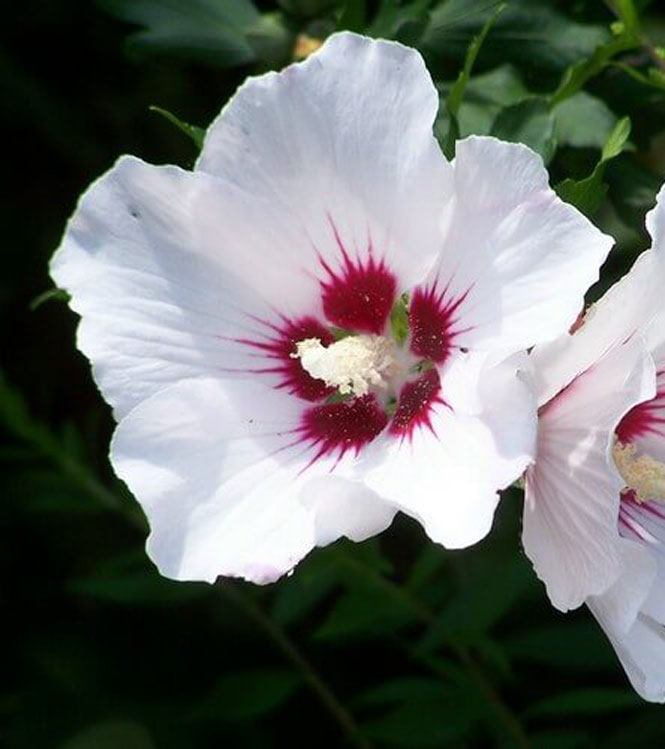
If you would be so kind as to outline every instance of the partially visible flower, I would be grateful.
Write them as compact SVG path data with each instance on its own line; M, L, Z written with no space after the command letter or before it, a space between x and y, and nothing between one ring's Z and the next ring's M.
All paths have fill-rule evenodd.
M488 532L500 490L521 473L533 455L536 420L530 393L517 376L513 354L568 329L612 242L553 194L540 158L524 146L475 137L459 143L454 164L445 161L431 132L439 98L419 54L400 45L344 33L335 36L305 62L246 82L212 125L194 173L123 158L84 194L51 266L54 280L72 294L72 307L82 316L77 343L92 361L94 376L120 422L112 446L112 464L141 502L152 527L147 549L163 574L174 578L213 580L219 575L234 575L265 583L289 571L311 549L345 535L359 540L387 528L398 508L421 520L431 538L454 548L471 544Z
M589 310L581 326L555 342L535 348L531 355L539 408L537 462L527 470L523 544L554 605L563 612L586 602L610 638L636 690L647 700L665 701L665 441L665 305L662 294L665 287L665 188L646 221L653 240L653 249L640 256L629 273Z

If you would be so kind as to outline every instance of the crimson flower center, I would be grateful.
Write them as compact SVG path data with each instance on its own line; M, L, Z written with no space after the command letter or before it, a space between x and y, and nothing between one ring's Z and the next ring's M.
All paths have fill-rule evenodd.
M348 451L357 454L378 436L409 443L423 429L438 437L436 412L442 407L450 408L443 397L440 371L457 345L455 338L471 329L463 327L461 311L470 290L454 294L449 287L439 287L436 283L415 287L410 294L398 294L398 280L385 261L376 257L371 242L363 259L349 253L331 220L334 239L340 252L340 264L336 266L320 258L326 278L320 281L321 307L326 322L312 315L298 319L281 318L279 323L265 323L270 331L265 340L241 340L271 360L271 365L251 371L268 374L277 379L275 386L308 403L295 430L297 441L316 451L312 460L331 456L339 461Z

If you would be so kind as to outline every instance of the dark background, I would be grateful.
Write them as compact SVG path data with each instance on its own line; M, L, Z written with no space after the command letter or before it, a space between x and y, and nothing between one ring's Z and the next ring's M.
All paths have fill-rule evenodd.
M206 126L246 75L290 62L297 33L322 37L339 26L400 39L420 47L445 98L463 63L467 45L497 4L485 1L351 3L304 0L259 3L258 11L270 15L249 31L232 23L250 4L242 0L107 0L103 3L25 0L3 7L0 43L0 99L4 111L2 220L0 420L0 613L4 623L0 660L0 740L5 746L86 749L170 747L449 746L617 747L658 746L665 742L665 708L644 704L633 693L601 632L586 609L564 616L553 610L519 546L521 492L506 491L491 535L475 549L452 553L428 543L418 525L402 517L380 538L358 545L343 543L312 553L291 578L264 589L238 583L180 584L161 579L143 555L144 521L131 496L113 479L105 457L113 423L74 344L76 318L60 300L50 300L31 310L34 298L51 288L46 266L81 192L124 152L152 161L190 166L197 155L193 142L147 106L156 104L195 124ZM461 133L490 131L529 143L549 156L552 184L590 174L612 122L629 115L633 127L629 149L610 163L603 177L609 192L592 211L595 222L620 240L592 297L627 269L638 252L648 246L643 219L665 174L665 86L659 78L658 44L665 44L665 11L659 2L637 2L641 42L613 57L643 77L640 81L616 66L607 66L583 86L605 110L578 99L554 121L547 98L570 65L589 59L617 17L608 3L514 1L496 22L479 54L460 118ZM168 12L177 19L159 36L127 44L138 11L163 30ZM220 28L192 20L201 9L219 15ZM444 143L450 120L443 110L436 130ZM515 112L515 101L531 102Z

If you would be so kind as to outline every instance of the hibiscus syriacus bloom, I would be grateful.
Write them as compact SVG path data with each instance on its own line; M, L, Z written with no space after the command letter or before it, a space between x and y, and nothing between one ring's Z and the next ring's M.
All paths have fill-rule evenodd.
M539 407L537 459L527 472L523 541L526 550L554 605L563 612L586 602L611 640L636 690L647 699L665 702L665 318L662 292L665 282L665 190L661 191L656 208L646 217L654 248L640 256L629 273L590 309L577 331L549 344L536 347L531 354Z
M516 479L533 455L536 422L532 399L508 357L534 343L556 337L571 324L612 242L550 190L542 160L526 147L481 137L460 142L454 163L446 162L431 132L439 97L418 53L403 46L344 33L336 35L305 62L245 82L210 129L194 172L152 165L124 157L83 195L52 264L52 275L81 317L77 343L91 360L96 381L120 422L111 449L112 464L142 504L152 527L147 549L163 574L179 579L213 580L219 575L234 575L258 582L272 581L291 569L309 550L343 536L360 540L387 528L398 508L421 520L431 538L454 548L474 543L488 531L500 489Z

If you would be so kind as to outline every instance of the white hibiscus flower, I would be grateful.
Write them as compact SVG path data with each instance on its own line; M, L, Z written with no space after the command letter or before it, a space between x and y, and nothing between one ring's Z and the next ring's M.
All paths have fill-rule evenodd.
M662 189L655 209L646 218L654 247L640 256L629 273L591 308L579 330L552 343L536 347L532 353L539 412L537 459L527 472L523 541L525 548L554 605L563 612L586 602L611 640L636 690L647 700L665 701L665 392L665 305L662 297L665 286L665 193Z
M570 325L612 242L550 190L542 160L527 148L483 137L459 142L455 163L445 161L431 132L439 98L419 54L401 45L338 33L305 62L247 81L210 128L194 172L123 158L84 194L52 264L52 276L72 297L72 306L81 316L77 344L91 360L96 381L119 422L111 450L112 464L142 504L152 527L147 550L163 574L173 578L210 580L226 574L266 583L289 571L310 549L344 536L359 540L385 529L399 508L420 520L433 539L455 548L474 543L488 531L500 489L512 482L533 458L536 418L531 396L516 376L511 354L558 335ZM403 329L408 294L408 337Z

